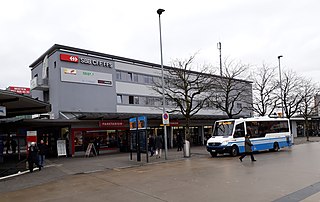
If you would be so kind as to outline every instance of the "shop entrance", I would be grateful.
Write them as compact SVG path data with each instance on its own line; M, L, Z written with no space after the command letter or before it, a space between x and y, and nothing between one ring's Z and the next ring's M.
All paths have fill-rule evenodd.
M129 151L128 136L129 138L128 131L124 130L111 130L91 129L73 129L73 144L74 142L73 149L75 155L76 153L80 155L87 150L89 143L93 143L95 145L95 149L100 151L97 152L100 154L104 153L121 152L125 152Z

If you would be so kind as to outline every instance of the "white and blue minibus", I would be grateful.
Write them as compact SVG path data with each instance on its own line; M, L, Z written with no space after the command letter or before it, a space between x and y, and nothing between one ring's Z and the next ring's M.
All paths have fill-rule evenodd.
M207 142L207 150L211 155L213 157L217 156L217 154L221 154L228 153L232 156L236 156L241 153L245 152L244 145L244 140L245 134L250 134L250 139L253 145L252 150L255 151L260 151L267 150L278 151L280 148L289 147L292 145L292 135L290 129L290 124L289 119L283 118L255 117L257 118L246 118L234 119L222 120L216 121L213 129L213 133L211 138Z

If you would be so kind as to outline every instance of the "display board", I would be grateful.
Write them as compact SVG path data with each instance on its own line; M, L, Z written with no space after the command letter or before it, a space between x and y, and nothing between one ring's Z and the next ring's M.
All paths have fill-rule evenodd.
M85 154L85 157L90 157L91 151L94 150L94 154L97 154L95 147L93 143L89 143Z
M67 156L66 149L66 140L57 140L57 149L58 157L61 156Z
M140 151L144 153L147 152L147 141L146 130L140 130L139 133L139 137L140 145L139 143L140 147Z

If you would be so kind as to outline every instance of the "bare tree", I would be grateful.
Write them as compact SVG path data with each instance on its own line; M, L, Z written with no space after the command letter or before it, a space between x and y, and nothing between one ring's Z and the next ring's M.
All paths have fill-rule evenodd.
M252 84L246 81L238 79L244 76L250 65L243 64L240 62L235 62L234 60L228 61L226 58L223 64L223 70L222 77L218 77L214 82L214 88L211 90L214 92L214 96L210 99L212 104L217 108L221 110L226 113L229 118L233 118L235 116L240 115L243 110L251 108L247 106L248 103L252 104Z
M166 73L164 77L164 82L166 86L164 94L168 102L176 106L175 108L171 108L170 113L178 112L182 114L186 121L185 134L185 139L190 140L190 122L191 118L201 110L205 105L209 99L210 93L208 90L212 82L212 75L206 73L209 68L205 66L201 67L201 71L192 71L195 54L189 58L185 60L181 60L177 59L172 62L172 68L166 69ZM158 94L162 94L162 82L159 80L154 82L153 88Z
M315 114L315 112L319 105L319 101L316 101L316 95L319 94L319 88L310 80L312 79L303 79L301 85L301 92L302 100L300 104L299 111L303 117L304 119L304 136L308 137L307 138L307 141L309 141L309 133L306 131L310 128L309 126L308 119L312 117L311 116Z
M277 101L278 103L277 97L275 92L278 87L276 80L275 82L276 71L276 67L270 67L264 63L259 67L253 71L251 77L252 77L253 85L253 101L252 105L253 111L257 113L260 116L271 115L274 111L277 106Z
M296 73L292 71L284 71L283 75L282 87L281 85L283 95L282 98L285 117L289 119L294 115L296 114L299 109L300 105L302 101L302 94L301 89L302 79L296 75Z

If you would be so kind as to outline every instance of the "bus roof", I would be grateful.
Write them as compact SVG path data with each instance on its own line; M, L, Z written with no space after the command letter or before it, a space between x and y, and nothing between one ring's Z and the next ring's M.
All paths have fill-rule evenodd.
M279 118L263 117L248 117L250 118L245 118L233 119L217 120L217 122L226 121L234 121L238 120L249 121L287 121L290 119L284 118Z

